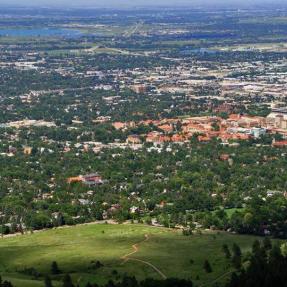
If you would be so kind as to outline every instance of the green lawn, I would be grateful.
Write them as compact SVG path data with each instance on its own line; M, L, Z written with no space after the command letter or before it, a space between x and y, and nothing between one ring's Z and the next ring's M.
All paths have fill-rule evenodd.
M9 238L0 239L0 271L4 279L9 279L18 287L30 287L43 286L43 282L34 279L20 272L25 268L35 267L38 272L45 274L50 273L51 261L56 261L62 271L71 274L75 282L79 282L82 287L88 280L99 283L104 283L108 279L116 279L116 275L112 275L112 271L116 269L119 275L125 274L134 275L139 279L143 279L147 277L162 278L151 266L139 261L128 261L123 265L121 257L133 251L132 245L138 243L138 252L130 256L152 264L168 277L192 278L196 282L202 284L210 281L230 270L221 250L222 244L226 243L231 246L233 242L237 242L241 247L243 252L248 251L255 237L213 232L207 232L203 234L186 237L179 231L140 225L83 225L79 226L57 229L26 235ZM101 269L88 271L91 260L98 260L105 265ZM202 267L205 259L209 260L213 269L212 273L206 274ZM62 275L52 277L56 286L61 286L60 282ZM144 241L146 233L150 237ZM190 263L191 258L195 263ZM195 280L198 274L199 279Z

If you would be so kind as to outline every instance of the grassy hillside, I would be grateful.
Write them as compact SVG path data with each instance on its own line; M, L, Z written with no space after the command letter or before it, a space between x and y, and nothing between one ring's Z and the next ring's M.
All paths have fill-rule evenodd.
M208 283L230 270L229 264L224 257L221 248L224 243L231 245L235 242L239 244L243 252L248 251L255 237L213 232L207 232L201 235L185 236L179 231L140 225L82 225L45 231L28 235L0 239L0 272L5 279L9 279L18 287L33 287L44 286L42 276L37 281L31 276L23 274L23 269L33 267L42 275L50 273L51 262L56 260L62 272L70 273L75 281L82 286L89 280L100 284L106 282L107 278L117 280L118 275L128 274L135 275L139 280L150 276L159 279L166 277L173 277L192 278L198 285ZM209 259L214 272L207 274L203 268L203 263L205 259ZM99 260L105 266L96 270L92 269L91 261ZM61 286L60 282L63 275L52 276L55 286Z

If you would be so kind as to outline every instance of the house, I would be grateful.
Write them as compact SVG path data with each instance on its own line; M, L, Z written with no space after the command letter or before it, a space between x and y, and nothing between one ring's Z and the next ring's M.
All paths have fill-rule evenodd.
M141 140L139 136L137 135L129 135L127 138L126 142L132 144L140 144L141 142Z
M287 130L287 108L285 107L281 108L276 108L272 109L272 112L268 115L266 119L267 121L267 126L269 127L273 127Z
M158 142L159 140L160 133L154 131L149 133L148 133L146 138L146 142Z
M199 142L207 142L211 140L212 139L208 136L199 135L197 138Z
M260 138L262 136L266 134L266 129L264 128L252 128L251 130L251 134L256 138Z
M108 211L108 214L112 214L116 212L121 209L121 205L119 204L112 204L110 208L106 211Z
M145 85L135 85L131 87L132 91L133 91L138 94L141 94L146 93L147 89Z
M139 213L139 207L133 206L130 208L130 213L133 214L137 213L138 211Z
M80 199L78 200L81 205L89 205L90 201L86 199Z
M226 113L228 114L232 112L233 111L233 107L232 105L227 103L224 103L220 105L214 108L213 107L213 112L218 113Z
M221 154L220 156L220 160L224 161L228 161L230 157L229 154Z
M90 186L93 185L100 185L104 183L104 182L101 176L97 173L92 173L94 174L89 174L81 177L84 179L82 181L83 183Z
M164 124L159 126L157 127L166 133L170 133L173 132L173 126L168 124Z
M27 155L31 155L32 151L32 147L26 146L24 146L23 151L24 154Z
M184 136L178 134L174 134L173 136L172 134L171 141L176 143L183 142L186 140Z
M113 126L116 130L120 130L130 128L134 128L136 126L135 123L136 122L115 122L112 124Z
M126 125L124 122L116 122L112 124L114 128L118 130L123 129L127 126Z
M275 147L283 147L287 146L287 140L279 141L275 141L275 139L272 143L272 146Z
M16 154L17 152L17 148L13 147L14 146L9 146L8 151L9 154Z
M100 185L104 183L104 181L101 176L97 173L92 173L94 174L83 175L85 176L81 175L76 177L71 177L67 179L67 181L69 184L77 182L82 182L83 184L91 186L96 185Z
M67 183L72 184L70 183L78 182L82 182L82 177L80 176L76 177L71 177L67 179Z
M268 190L267 193L267 197L271 197L280 194L278 195L283 194L284 194L284 192L276 190Z

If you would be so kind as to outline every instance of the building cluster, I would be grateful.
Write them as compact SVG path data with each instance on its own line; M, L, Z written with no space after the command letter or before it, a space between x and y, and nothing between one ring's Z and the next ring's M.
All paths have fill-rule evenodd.
M226 119L216 116L211 116L191 117L171 119L153 120L141 121L137 123L133 122L117 122L113 123L114 127L121 130L127 130L131 127L136 127L142 125L146 125L154 128L154 130L146 134L136 135L129 135L126 141L132 144L140 144L143 140L151 143L174 142L185 142L195 135L197 135L199 141L209 141L213 138L221 139L223 142L231 140L247 140L251 138L257 138L268 133L277 133L281 134L285 137L287 137L287 126L284 125L286 120L284 117L286 109L282 109L282 112L277 111L276 115L273 111L268 117L251 116L236 114L230 114Z
M272 109L272 112L268 115L267 119L267 123L269 127L280 130L287 130L287 107L282 107L284 108L276 108Z
M15 128L20 129L18 128L33 127L54 127L56 126L54 122L49 122L42 120L32 120L24 119L26 120L8 122L4 124L0 124L0 128Z
M170 64L169 66L162 65L151 67L116 69L109 69L105 70L97 69L95 65L85 63L85 71L79 71L75 68L77 64L83 62L83 57L74 55L58 62L59 66L50 66L48 61L42 54L26 52L22 56L20 60L9 61L8 57L4 55L0 59L0 67L4 67L12 65L18 70L37 69L38 72L48 75L53 72L62 77L71 77L77 81L91 79L97 79L97 84L82 88L65 88L54 90L50 89L45 91L32 91L24 95L18 95L23 102L29 103L34 99L48 93L60 93L67 92L72 90L81 92L85 88L96 90L114 91L129 88L138 94L144 94L152 91L153 96L164 93L178 94L183 93L186 95L186 99L198 98L206 98L222 100L232 103L236 102L240 96L240 101L246 104L250 103L256 97L260 96L260 101L268 104L277 99L282 100L282 98L287 97L286 86L286 73L284 70L286 64L284 60L268 61L259 60L251 62L248 60L244 61L226 62L213 62L212 66L208 61L196 59L190 59L189 55L195 51L185 51L188 53L183 53L181 58L169 58ZM123 98L107 97L109 104L124 100ZM202 93L203 89L211 91L207 93ZM258 73L254 73L255 66ZM279 73L280 70L284 71Z
M104 150L111 150L120 149L118 150L130 149L137 151L143 148L144 143L160 144L167 143L181 143L190 142L192 137L196 137L199 142L208 142L215 138L222 141L224 143L228 143L240 140L248 140L252 138L256 139L266 134L278 134L282 136L282 140L273 141L272 146L277 147L287 146L287 108L274 108L270 114L266 117L244 115L238 114L231 114L226 118L214 116L183 117L179 118L156 120L149 120L122 122L116 122L112 123L115 129L125 132L127 135L126 141L115 140L115 142L105 143L94 141L75 142L75 143L66 141L61 143L48 139L43 139L43 142L50 145L57 144L63 147L62 153L67 153L71 151L82 152L90 152L99 153ZM30 146L24 145L21 148L24 155L31 155L33 151L42 153L46 152L53 153L52 149L41 147L34 148ZM19 150L12 145L10 145L5 153L0 154L2 156L14 156ZM135 134L130 131L140 126L146 126L150 131L144 134ZM85 177L80 176L75 178L71 178L71 182L76 181L82 181L89 184L89 180L85 180ZM100 118L101 120L110 122L110 118ZM112 156L116 157L117 153Z

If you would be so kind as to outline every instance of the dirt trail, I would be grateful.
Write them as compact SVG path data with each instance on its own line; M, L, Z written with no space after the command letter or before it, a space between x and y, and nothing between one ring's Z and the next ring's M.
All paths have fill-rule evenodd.
M131 259L128 257L138 252L139 248L139 244L143 243L149 240L149 237L146 233L145 237L146 238L142 241L136 244L132 245L132 247L134 251L130 252L130 253L125 255L120 258L123 260L125 260L120 264L122 265L127 261Z
M124 261L120 264L122 265L126 263L128 261L134 261L142 263L149 266L150 267L160 275L163 279L167 279L167 276L155 266L151 263L150 262L135 258L131 258L130 256L138 252L139 250L139 245L149 240L149 236L147 233L144 240L136 244L132 245L133 251L121 257L121 259Z

